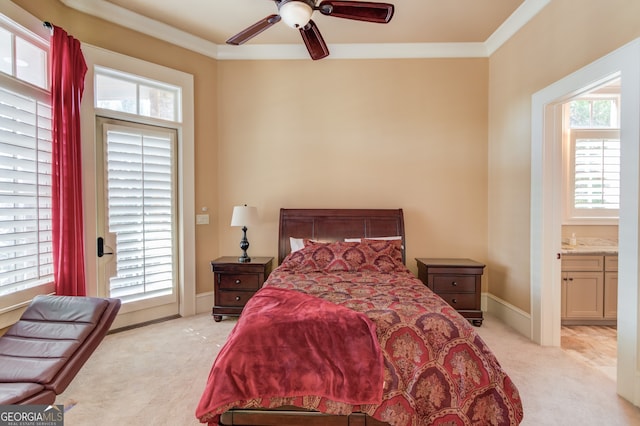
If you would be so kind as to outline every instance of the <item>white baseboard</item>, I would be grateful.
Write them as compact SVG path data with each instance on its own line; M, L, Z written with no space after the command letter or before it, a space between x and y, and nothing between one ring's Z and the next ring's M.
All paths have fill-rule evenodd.
M214 302L214 295L213 291L209 292L196 294L196 314L199 314L207 312L211 313Z
M530 339L532 335L531 330L531 318L530 314L489 293L482 293L482 310L489 313L503 322L524 336Z

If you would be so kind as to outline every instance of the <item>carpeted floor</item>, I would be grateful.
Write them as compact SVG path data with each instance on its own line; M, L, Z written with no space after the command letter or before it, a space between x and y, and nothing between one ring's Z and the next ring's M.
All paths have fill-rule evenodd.
M194 413L213 361L236 321L226 318L217 324L207 313L189 318L181 318L109 335L56 403L66 405L65 426L161 425L174 426L199 425ZM616 395L615 382L604 374L558 348L541 347L530 342L491 316L486 316L483 324L477 331L494 352L519 389L524 406L525 419L522 424L534 426L569 425L593 426L640 425L640 410Z

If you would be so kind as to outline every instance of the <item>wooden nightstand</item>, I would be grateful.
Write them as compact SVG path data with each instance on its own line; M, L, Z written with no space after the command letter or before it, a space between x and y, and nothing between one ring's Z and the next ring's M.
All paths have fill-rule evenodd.
M223 315L234 316L239 316L247 301L261 288L271 271L273 257L253 257L251 262L240 263L237 257L222 257L211 261L211 267L214 274L214 305L212 309L213 318L217 322L221 321Z
M470 259L448 258L417 258L418 276L420 280L476 326L481 326L483 319L483 314L481 308L481 279L485 265Z

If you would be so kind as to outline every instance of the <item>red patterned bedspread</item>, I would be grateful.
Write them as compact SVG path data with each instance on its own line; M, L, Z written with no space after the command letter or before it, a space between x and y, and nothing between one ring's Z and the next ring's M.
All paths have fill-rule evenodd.
M493 354L467 321L405 268L394 267L392 272L366 271L330 271L326 268L316 271L311 268L289 268L282 264L268 278L266 286L293 290L312 295L365 314L374 322L376 333L384 358L384 385L382 402L378 404L353 406L342 402L311 396L260 398L250 401L238 401L238 405L228 404L224 407L274 407L292 405L334 414L347 414L360 411L392 425L518 425L524 416L518 391ZM201 422L213 421L221 411L202 411L197 414ZM210 380L226 380L222 377L211 377Z

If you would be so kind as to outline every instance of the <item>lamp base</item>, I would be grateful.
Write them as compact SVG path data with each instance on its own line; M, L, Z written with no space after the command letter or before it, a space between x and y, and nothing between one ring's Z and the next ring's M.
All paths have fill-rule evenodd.
M243 263L247 263L251 261L251 259L247 254L247 250L249 247L249 243L246 236L247 226L242 226L243 235L242 239L240 243L240 248L241 248L243 252L242 256L238 258L238 262Z

